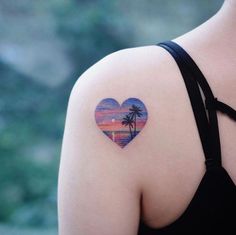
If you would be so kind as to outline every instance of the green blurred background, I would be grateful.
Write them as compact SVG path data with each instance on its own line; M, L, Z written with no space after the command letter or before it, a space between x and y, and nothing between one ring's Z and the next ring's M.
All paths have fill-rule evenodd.
M64 124L68 99L72 86L80 74L100 59L110 53L123 48L154 44L163 40L174 38L188 31L202 23L214 14L222 4L223 0L133 0L129 1L113 0L36 0L0 0L0 7L0 148L0 235L35 235L39 234L52 235L57 235L57 178Z

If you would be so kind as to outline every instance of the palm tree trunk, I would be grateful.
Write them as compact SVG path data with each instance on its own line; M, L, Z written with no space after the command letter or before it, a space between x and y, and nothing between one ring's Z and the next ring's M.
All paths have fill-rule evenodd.
M132 133L131 126L129 124L129 127L131 139L133 138Z

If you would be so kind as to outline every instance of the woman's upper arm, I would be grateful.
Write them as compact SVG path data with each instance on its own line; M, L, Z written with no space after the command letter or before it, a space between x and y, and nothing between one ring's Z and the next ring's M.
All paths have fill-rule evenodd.
M114 73L114 69L119 60L107 58L104 59L84 73L75 85L71 93L67 113L61 156L59 176L58 199L59 225L59 235L136 235L139 223L140 209L140 191L138 180L139 171L134 148L121 148L114 143L106 136L102 132L96 124L94 112L97 105L102 98L111 98L124 99L120 96L121 86L117 85L115 77L120 72Z

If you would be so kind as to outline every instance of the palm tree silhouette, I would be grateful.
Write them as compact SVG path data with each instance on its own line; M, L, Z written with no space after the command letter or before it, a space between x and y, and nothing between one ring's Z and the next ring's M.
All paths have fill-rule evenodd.
M134 122L132 118L130 117L132 116L127 115L123 118L122 125L128 126L126 125L130 126L129 127L131 139L133 138L132 131L131 130L131 126L133 129L133 124Z
M139 107L135 105L132 105L132 108L129 109L131 112L128 114L131 115L131 119L134 119L134 136L136 136L136 116L140 117L144 114L141 113L142 111L143 110Z

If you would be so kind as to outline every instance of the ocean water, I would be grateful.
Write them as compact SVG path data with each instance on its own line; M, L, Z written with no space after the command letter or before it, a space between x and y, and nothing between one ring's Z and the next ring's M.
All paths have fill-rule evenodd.
M128 131L103 131L103 133L107 135L110 139L116 143L121 147L123 148L124 147L132 140L131 137L130 132ZM140 132L138 131L137 130L136 135Z

